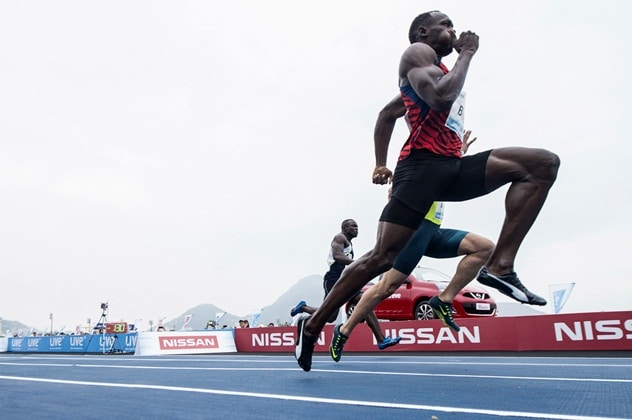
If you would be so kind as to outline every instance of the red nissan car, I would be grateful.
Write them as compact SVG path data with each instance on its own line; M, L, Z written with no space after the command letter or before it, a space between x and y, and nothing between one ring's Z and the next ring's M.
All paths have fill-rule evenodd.
M391 320L427 320L436 318L428 302L430 298L441 293L449 283L450 277L439 271L424 267L417 267L405 282L390 296L384 300L374 309L378 319ZM497 305L486 289L472 283L459 292L452 304L454 318L487 316L496 316ZM355 305L347 304L347 315L352 313ZM374 285L377 280L373 280L364 287L363 291Z

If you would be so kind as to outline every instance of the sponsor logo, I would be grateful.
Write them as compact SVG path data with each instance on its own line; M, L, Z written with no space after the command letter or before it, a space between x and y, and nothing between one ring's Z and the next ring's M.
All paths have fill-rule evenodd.
M216 336L201 335L203 336L169 336L159 337L159 345L161 350L178 349L201 349L220 348Z
M387 298L390 299L401 299L401 297L402 297L400 293L395 293L391 295Z
M559 342L564 341L582 341L605 340L624 340L622 339L632 340L632 319L625 320L613 319L614 320L582 321L576 321L571 324L563 322L554 322L555 340Z
M252 334L251 339L251 343L252 347L288 347L295 346L294 332L275 332L271 333ZM321 332L317 341L317 344L321 345L325 345L325 337L324 332Z
M137 343L137 335L135 334L133 335L127 335L125 338L125 346L128 348L135 349L135 347Z
M478 325L470 328L462 326L460 332L454 332L449 327L438 328L427 327L417 328L401 328L385 329L384 334L391 337L399 336L402 337L400 344L421 344L425 345L432 344L450 343L454 344L473 343L481 343L480 332ZM269 333L252 334L251 343L252 347L290 347L295 345L294 336L294 332L275 332ZM325 333L321 332L317 341L318 345L326 345ZM374 337L373 344L377 344Z
M28 339L27 340L27 347L30 348L36 348L39 346L40 338L30 338Z
M105 336L101 335L99 339L99 345L100 347L104 347L106 346L111 348L116 343L117 337L118 336L106 335Z
M276 333L254 334L252 336L252 347L271 347L294 346L294 332L274 332Z
M471 328L465 327L461 327L460 332L455 332L448 327L444 327L437 329L430 327L391 329L386 329L384 333L388 336L393 337L398 336L402 337L400 344L420 344L424 345L433 344L439 344L447 342L454 344L475 343L481 343L480 332L478 325ZM375 340L374 338L374 344L377 344Z
M83 347L83 345L85 337L83 336L71 336L70 339L70 346L73 347Z
M49 338L49 343L51 348L60 347L62 346L63 338L64 337L53 337Z

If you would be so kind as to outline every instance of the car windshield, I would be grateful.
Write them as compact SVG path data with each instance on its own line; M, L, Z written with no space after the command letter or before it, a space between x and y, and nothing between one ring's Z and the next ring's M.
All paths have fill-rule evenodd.
M418 266L413 270L413 274L417 279L422 280L428 281L447 282L451 280L450 276L437 270L425 267Z
M419 280L426 281L431 281L446 284L441 284L438 286L442 289L445 288L451 279L451 277L444 273L440 271L431 268L418 266L414 269L412 274ZM381 275L369 281L369 284L373 285L381 279L383 275Z
M412 274L419 280L435 282L438 289L442 292L446 288L448 284L451 279L448 275L437 270L425 267L418 266L414 269Z

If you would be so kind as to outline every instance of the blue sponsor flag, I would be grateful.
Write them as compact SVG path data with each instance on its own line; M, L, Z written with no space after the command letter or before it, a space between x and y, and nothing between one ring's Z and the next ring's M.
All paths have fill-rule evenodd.
M549 290L553 304L554 313L559 313L565 304L568 300L573 289L576 283L572 282L572 283L557 284L549 285Z
M263 311L259 310L252 315L251 323L250 323L252 327L258 326L257 325L257 324L262 312Z

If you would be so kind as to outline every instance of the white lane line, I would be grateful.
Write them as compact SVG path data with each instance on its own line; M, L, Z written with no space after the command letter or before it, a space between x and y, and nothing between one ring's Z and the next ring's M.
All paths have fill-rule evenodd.
M312 372L335 373L375 375L404 376L431 377L463 378L482 379L499 379L522 380L557 381L601 382L610 383L632 383L632 379L582 378L539 377L529 376L482 375L449 374L435 373L394 372L365 371L316 369L312 369ZM125 369L140 369L199 370L234 371L299 371L295 368L202 368L190 367L138 366L95 365L83 365L79 364L76 366L83 367L109 368L113 367Z
M82 381L77 381L28 377L8 376L0 375L0 380L8 380L50 383L66 385L96 386L118 388L146 389L166 391L187 392L222 395L270 399L303 402L309 402L355 406L417 410L433 410L443 412L477 414L505 417L512 417L543 418L565 420L626 420L621 418L584 416L544 413L521 412L517 411L492 410L456 407L439 406L415 404L407 404L369 401L349 400L276 394L230 391L214 389L153 385Z
M632 368L632 363L586 363L584 358L581 363L574 363L569 360L579 360L575 358L566 358L569 362L546 363L532 362L509 362L477 361L488 358L483 356L473 356L471 360L465 359L441 361L426 360L379 360L385 356L365 358L351 353L344 361L348 364L364 364L368 362L374 365L380 364L391 365L427 365L508 366L579 367L628 368ZM131 361L180 362L189 362L262 363L277 363L296 364L295 360L291 355L281 356L263 355L255 358L240 356L232 358L219 358L209 354L208 358L192 357L178 358L170 358L163 356L134 356L130 357L116 356L117 360ZM9 356L3 355L2 359L39 360L113 360L111 355L102 356L86 355L80 357L74 356L49 356L45 355L31 356ZM314 363L329 362L329 357L325 358L323 355L315 354ZM596 358L590 357L594 360L622 360L622 358ZM520 358L520 356L503 358L508 360ZM414 359L414 356L402 356L406 358ZM424 358L431 358L435 356L420 356Z
M19 366L34 366L55 367L67 367L76 366L76 364L70 363L35 363L15 362L0 362L0 365Z
M430 377L463 378L472 379L493 379L516 380L551 381L555 381L613 383L632 383L632 379L587 378L577 378L522 376L461 374L429 373L365 371L334 369L336 370L323 369L312 369L313 372L355 374L372 375L397 376ZM167 366L140 366L118 365L109 364L105 365L91 364L48 364L45 366L71 366L83 368L128 369L149 370L171 370L194 371L295 371L300 372L298 368L285 368L223 367L197 367ZM8 363L4 363L0 362L0 365L43 366L43 364L35 363L20 363L16 362Z
M315 372L342 373L354 373L372 375L370 374L385 375L418 376L435 377L462 378L485 379L502 379L521 380L556 381L602 382L613 383L632 383L632 379L619 379L597 378L574 378L552 377L518 376L494 375L449 374L435 373L422 373L402 372L398 373L394 372L353 371L349 370L339 370L313 369L311 370Z

